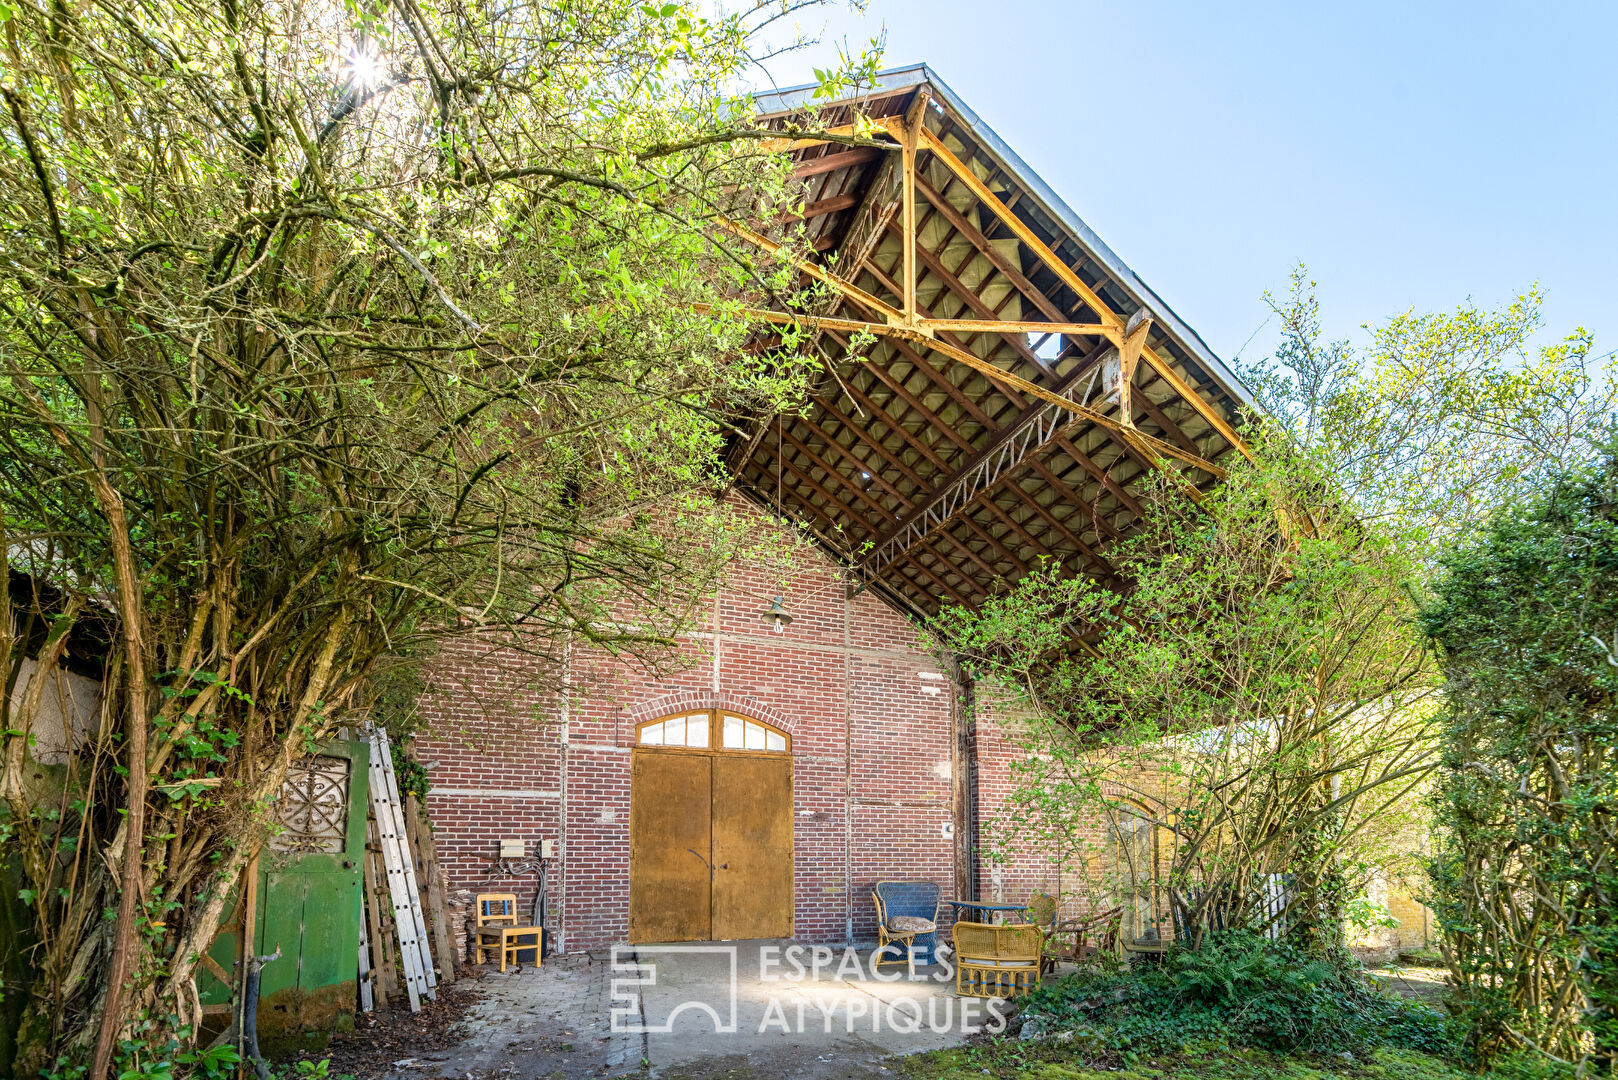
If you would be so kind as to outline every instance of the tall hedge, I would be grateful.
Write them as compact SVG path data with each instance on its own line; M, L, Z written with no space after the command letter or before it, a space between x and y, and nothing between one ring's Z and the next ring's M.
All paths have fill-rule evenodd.
M1425 628L1438 648L1447 683L1442 765L1434 808L1441 837L1432 869L1435 907L1447 957L1459 987L1453 1002L1470 1023L1474 1045L1484 1061L1506 1049L1533 1049L1566 1062L1609 1071L1618 1055L1618 460L1609 452L1599 465L1558 478L1526 504L1500 512L1478 538L1446 558L1435 601L1424 613Z

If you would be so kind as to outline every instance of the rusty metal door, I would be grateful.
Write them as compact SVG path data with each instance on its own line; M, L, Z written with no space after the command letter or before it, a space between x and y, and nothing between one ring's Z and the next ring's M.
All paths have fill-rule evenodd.
M699 753L637 750L633 755L630 835L630 909L629 940L633 943L708 940L711 926L712 784L712 757Z
M792 758L788 755L636 749L632 764L629 939L632 943L711 940L791 936L793 922Z
M792 761L789 756L719 755L713 759L713 849L712 938L716 940L789 937L793 934L793 862Z

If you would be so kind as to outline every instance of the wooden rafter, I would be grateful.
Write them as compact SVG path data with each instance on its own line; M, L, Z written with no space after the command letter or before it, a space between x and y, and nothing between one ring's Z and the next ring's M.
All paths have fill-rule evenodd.
M1223 411L1218 384L1207 400L1208 377L1154 328L1149 310L1107 300L1128 294L1103 258L1069 260L1058 253L1086 249L1031 208L1027 183L996 158L985 171L984 142L947 109L939 126L921 85L866 99L874 119L862 120L841 104L822 111L832 128L786 131L775 146L799 155L793 169L804 190L798 245L788 248L737 222L717 223L823 287L825 298L803 312L731 309L737 316L801 330L812 351L828 354L802 415L762 419L732 442L730 465L758 493L780 474L789 499L863 586L923 616L942 603L975 604L1029 569L1036 556L1068 559L1069 569L1112 579L1107 553L1145 513L1131 489L1151 470L1166 474L1192 498L1225 473L1217 458L1228 447L1251 455ZM884 343L853 363L846 359L854 335ZM1055 352L1038 347L1053 334L1063 339Z

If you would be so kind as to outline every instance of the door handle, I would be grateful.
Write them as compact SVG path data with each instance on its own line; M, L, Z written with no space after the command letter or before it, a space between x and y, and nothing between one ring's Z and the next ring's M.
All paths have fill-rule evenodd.
M709 861L693 848L688 847L686 850L691 853L704 863L705 867L709 868L711 873L713 871L714 867Z

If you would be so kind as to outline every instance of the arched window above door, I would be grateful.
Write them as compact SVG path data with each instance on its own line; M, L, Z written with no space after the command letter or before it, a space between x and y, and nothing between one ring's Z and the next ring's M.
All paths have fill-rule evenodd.
M638 746L659 746L698 749L772 752L784 753L791 750L790 736L774 726L750 717L725 710L698 710L649 721L639 725L636 742Z

